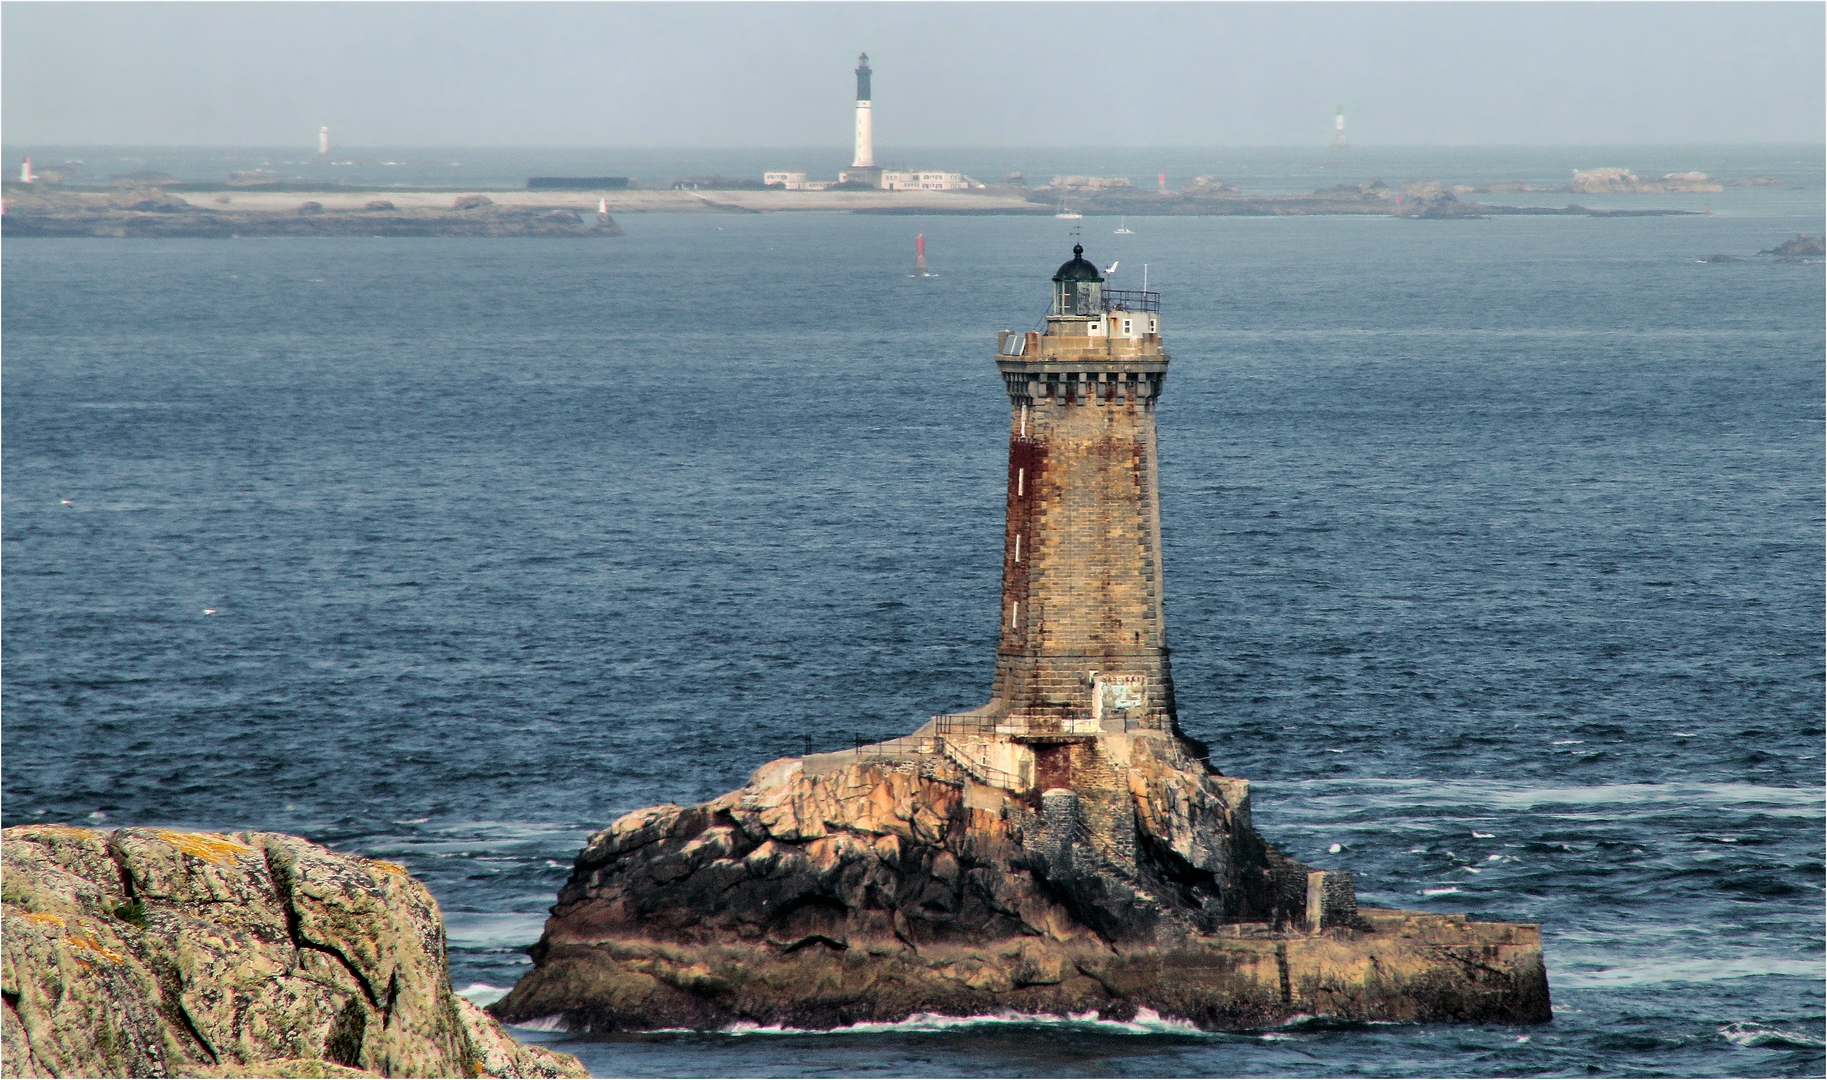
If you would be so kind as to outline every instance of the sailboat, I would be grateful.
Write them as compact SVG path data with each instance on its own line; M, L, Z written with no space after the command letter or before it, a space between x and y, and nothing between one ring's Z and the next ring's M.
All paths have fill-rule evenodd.
M1126 216L1121 216L1120 221L1119 228L1113 231L1115 235L1134 235L1133 231L1126 228Z

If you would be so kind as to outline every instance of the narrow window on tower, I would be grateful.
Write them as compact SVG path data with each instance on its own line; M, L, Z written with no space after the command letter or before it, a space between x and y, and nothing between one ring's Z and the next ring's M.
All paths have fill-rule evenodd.
M1014 546L1014 561L1018 564L1021 560L1021 534L1018 533L1015 537Z
M1018 487L1017 494L1020 498L1025 495L1025 467L1018 470Z
M1017 628L1019 616L1019 601L1013 603L1011 607L1010 626L1011 630Z

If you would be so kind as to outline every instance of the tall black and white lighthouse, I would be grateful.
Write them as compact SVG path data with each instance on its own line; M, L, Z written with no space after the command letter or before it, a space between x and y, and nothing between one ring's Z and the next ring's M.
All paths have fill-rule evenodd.
M852 168L874 168L871 90L871 70L867 54L862 52L859 56L859 64L855 70L857 83L855 133L855 157Z

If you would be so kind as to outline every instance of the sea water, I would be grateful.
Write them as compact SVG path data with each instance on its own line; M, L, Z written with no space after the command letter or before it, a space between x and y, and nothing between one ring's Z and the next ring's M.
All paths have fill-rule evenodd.
M996 330L1036 327L1073 236L1055 219L704 215L624 217L624 239L9 240L4 246L4 822L277 829L410 866L444 907L456 987L483 1001L511 986L585 837L631 808L715 797L768 759L893 735L986 698L997 626L1007 400L991 359ZM1819 154L1788 189L1732 189L1704 216L1619 219L1150 218L1072 223L1116 286L1160 289L1172 369L1158 416L1168 607L1182 722L1226 773L1252 778L1258 827L1297 859L1356 872L1363 903L1541 922L1556 1019L1543 1027L1353 1024L1317 1017L1265 1031L1210 1035L1163 1017L929 1017L826 1034L761 1028L594 1038L525 1029L608 1075L1819 1075L1823 1069L1822 265L1699 261L1823 230ZM937 276L910 276L915 231Z

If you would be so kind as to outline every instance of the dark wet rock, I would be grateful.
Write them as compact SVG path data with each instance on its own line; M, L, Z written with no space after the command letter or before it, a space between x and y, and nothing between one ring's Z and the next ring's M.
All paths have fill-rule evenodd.
M453 203L453 208L460 211L475 210L493 205L493 200L484 195L476 194L469 194L457 197Z
M371 212L376 211L391 211L395 209L395 205L391 201L385 200L370 200L365 204L364 209Z
M1719 253L1708 257L1703 261L1709 263L1732 263L1745 261L1738 256L1729 254Z
M309 215L320 214L324 212L324 207L321 202L313 201L306 201L299 206L297 212L302 215Z

